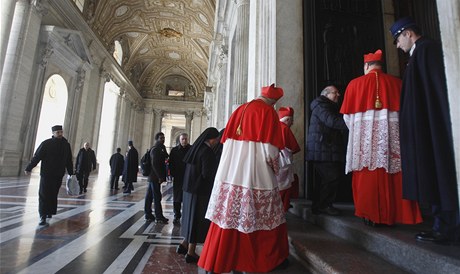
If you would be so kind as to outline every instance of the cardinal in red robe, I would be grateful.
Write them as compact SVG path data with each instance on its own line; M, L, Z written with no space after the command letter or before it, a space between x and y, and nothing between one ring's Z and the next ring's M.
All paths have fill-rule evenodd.
M382 71L382 50L377 50L376 52L364 55L364 75L352 80L347 87L345 93L341 111L344 115L344 119L349 129L349 134L346 159L346 173L353 172L352 187L355 206L355 215L364 219L365 223L369 225L382 224L391 225L395 223L414 224L422 222L422 218L417 202L402 199L402 182L399 131L399 116L401 85L401 80Z

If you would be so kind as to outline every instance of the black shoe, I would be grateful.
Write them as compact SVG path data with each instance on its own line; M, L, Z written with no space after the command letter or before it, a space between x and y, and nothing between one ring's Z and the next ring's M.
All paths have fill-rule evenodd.
M438 243L444 243L448 242L448 238L440 233L435 231L429 231L427 232L421 232L415 235L416 240L420 241Z
M200 257L199 256L195 257L191 255L187 254L186 253L185 258L186 263L192 263L196 264L198 261Z
M52 218L52 216L53 215L50 214L46 215L46 218Z
M173 223L173 224L178 225L182 224L180 222L180 218L174 218Z
M39 226L40 224L42 226L48 224L46 222L46 218L47 217L43 216L40 218Z
M176 250L176 253L183 255L186 255L188 251L188 249L181 244L179 244Z
M86 187L84 190L84 193L88 192L87 191Z
M332 206L328 206L328 207L320 209L318 209L318 212L324 214L326 214L332 216L336 216L341 215L341 211L338 209Z
M155 217L152 215L146 215L145 218L146 223L147 222L151 222L155 221Z
M131 194L131 190L127 190L122 193L126 194Z
M163 217L158 217L160 218L156 218L155 222L158 223L164 224L168 224L169 220L167 218Z
M120 188L115 188L116 190L120 190Z

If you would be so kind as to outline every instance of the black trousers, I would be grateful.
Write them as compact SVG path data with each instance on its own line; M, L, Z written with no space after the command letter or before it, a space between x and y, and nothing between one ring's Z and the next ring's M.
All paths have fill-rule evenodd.
M173 183L173 204L174 218L179 219L180 219L182 215L181 213L181 209L183 198L183 189L182 191L183 182L174 180Z
M155 182L149 181L147 191L145 197L144 214L147 216L152 213L152 200L154 204L155 219L156 218L164 218L161 202L162 197L161 190L161 184L157 182Z
M79 183L80 189L80 191L87 189L89 179L89 175L90 171L79 171L78 175L77 173L77 178Z
M38 208L40 216L53 215L57 213L57 206L58 196L59 190L62 184L62 177L46 176L40 176L39 197L39 206Z
M118 174L118 176L114 175L111 175L110 178L110 187L111 189L115 188L116 189L118 188L119 176Z
M335 200L338 187L340 181L344 175L344 164L340 162L314 162L314 168L317 175L318 175L314 185L312 201L312 210L322 209L332 205Z
M450 240L456 242L460 242L460 214L458 209L455 211L446 211L442 209L440 205L432 205L432 213L434 217L434 221L433 225L432 230L440 233L445 236Z

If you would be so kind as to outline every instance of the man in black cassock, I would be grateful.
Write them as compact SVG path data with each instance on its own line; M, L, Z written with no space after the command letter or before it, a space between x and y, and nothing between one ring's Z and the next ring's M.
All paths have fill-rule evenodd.
M411 18L405 17L395 22L390 29L396 46L410 55L403 79L400 110L400 138L403 184L403 198L411 200L416 200L420 203L432 204L434 223L431 231L416 234L416 239L421 241L440 242L451 242L460 241L460 217L455 163L451 122L442 49L440 44L428 38L421 36L419 28Z
M130 194L132 190L134 190L133 186L133 182L137 182L137 177L139 161L138 151L137 150L134 146L132 140L128 140L128 147L129 149L126 158L125 158L123 174L125 186L123 187L124 191L123 193L128 194Z

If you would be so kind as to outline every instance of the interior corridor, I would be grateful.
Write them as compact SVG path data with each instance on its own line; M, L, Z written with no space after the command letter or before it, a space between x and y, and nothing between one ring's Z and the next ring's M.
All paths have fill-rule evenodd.
M47 219L48 225L39 227L38 204L38 195L39 175L36 168L30 177L0 177L0 221L0 267L1 273L112 273L206 273L195 265L185 263L184 257L175 252L176 246L182 240L180 236L180 226L173 225L172 198L172 185L163 184L163 208L165 216L170 220L169 224L145 223L143 213L145 192L147 183L145 177L139 177L138 182L134 184L135 191L130 195L124 195L121 190L109 190L108 176L91 176L87 193L77 196L68 196L63 182L58 198L58 213L50 219ZM291 255L289 259L291 265L285 270L274 271L271 273L308 273L307 269ZM201 252L200 244L197 248L197 254Z

